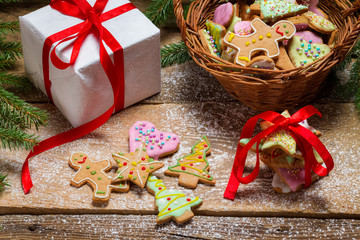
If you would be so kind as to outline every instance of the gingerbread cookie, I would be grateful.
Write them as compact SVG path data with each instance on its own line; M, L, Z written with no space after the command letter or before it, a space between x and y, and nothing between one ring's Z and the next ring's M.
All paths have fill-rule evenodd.
M291 41L290 45L289 46L288 51L290 58L295 66L296 67L305 66L316 61L317 60L327 55L331 51L329 46L325 44L323 44L313 43L312 40L307 41L301 37L295 35Z
M184 193L177 191L168 190L165 186L162 181L155 177L156 176L151 175L148 180L147 185L147 189L151 194L155 195L156 206L157 206L159 212L158 216L156 220L158 224L164 223L173 219L180 224L190 220L194 215L192 209L199 207L202 203L202 201L199 197L191 198L187 197Z
M202 29L198 32L202 44L205 48L205 50L214 56L219 57L221 52L219 52L216 46L215 42L213 38L210 34L210 31L205 30L207 29Z
M73 153L69 160L69 165L74 169L78 170L75 176L71 180L71 185L76 187L80 187L86 183L88 183L93 189L93 202L106 202L110 199L110 194L112 191L117 192L129 192L129 187L126 182L119 184L112 184L112 177L107 176L106 172L110 171L112 167L109 160L93 161L89 158L87 154L83 153Z
M206 27L208 32L211 37L212 42L217 50L217 53L221 53L222 49L223 49L222 46L223 37L224 37L226 33L226 29L222 26L223 25L217 24L209 20L207 20L206 23Z
M281 70L287 70L295 68L285 48L283 44L282 43L279 47L279 55L275 60L275 66Z
M266 56L258 56L256 57L255 57L245 66L250 68L267 69L274 70L275 66L274 60Z
M229 47L226 47L226 49L222 51L221 58L225 60L233 63L234 62L237 51Z
M234 33L238 35L243 36L250 35L253 31L252 32L251 22L249 21L241 21L237 23L236 23L234 27Z
M278 20L297 15L304 13L308 11L308 7L301 5L282 0L263 0L259 3L255 3L250 6L251 11L255 14L260 14L261 19L265 21L266 22L274 22Z
M239 16L242 20L243 21L247 21L251 19L251 11L250 7L246 2L242 0L238 0L237 3L238 7L239 6L236 12L237 16Z
M296 28L297 31L301 31L307 29L309 25L309 19L302 15L298 15L298 16L291 17L284 19L291 22L292 22Z
M163 167L165 164L159 161L156 161L148 156L146 150L145 145L144 145L137 149L133 152L129 153L123 153L113 154L113 157L119 167L117 173L119 174L114 178L114 182L121 182L129 180L137 185L142 188L144 188L149 175L153 172Z
M164 173L166 175L178 177L179 175L179 184L191 188L195 188L199 182L211 185L215 185L215 181L212 175L208 172L210 168L209 163L206 157L208 155L211 153L211 147L205 135L192 148L192 152L190 154L178 159L177 164L168 168Z
M290 39L294 35L296 30L294 26L291 22L285 21L280 21L275 24L271 27L265 24L262 20L258 19L254 19L251 23L252 28L255 32L251 34L246 36L239 36L232 33L227 33L224 39L224 44L230 47L238 50L235 62L240 65L245 66L251 61L253 55L263 51L268 57L273 58L279 56L279 49L278 42L283 40Z
M317 7L319 2L319 0L298 0L299 4L307 6L309 10L310 11L314 13L327 19L328 19L328 16L321 10Z
M316 14L312 12L307 12L302 15L309 19L309 27L313 29L318 32L325 34L331 34L336 28L334 24L328 20L323 17Z
M153 123L145 121L138 121L130 128L129 133L129 144L130 152L134 152L138 148L144 143L149 157L153 158L157 160L161 157L171 154L177 151L180 143L179 137L175 133L162 132L156 129Z
M302 168L275 168L275 173L273 183L274 190L278 192L279 193L284 193L295 192L299 191L304 188L305 182L305 171L304 167L300 167ZM312 182L313 182L319 179L321 177L316 174L312 172L311 177ZM278 185L279 177L281 182L287 186L288 186L288 188L279 184ZM276 180L275 178L276 175Z
M321 44L323 43L323 39L317 34L311 31L297 31L295 35L300 37L304 39L308 42L311 43L316 43Z
M233 4L232 5L229 1L228 3L221 4L221 5L217 7L214 13L214 15L213 22L225 26L223 27L228 27L232 21L235 11Z

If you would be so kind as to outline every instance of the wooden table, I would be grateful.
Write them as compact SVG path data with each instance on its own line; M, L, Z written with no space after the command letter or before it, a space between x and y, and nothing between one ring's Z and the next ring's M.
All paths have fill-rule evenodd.
M324 114L322 119L315 117L309 122L323 133L321 139L334 158L335 168L330 175L316 182L306 190L287 195L281 195L274 192L271 186L273 172L262 164L259 175L253 183L246 185L241 185L234 201L225 200L222 196L227 183L236 149L237 141L244 123L256 113L233 98L222 88L218 81L191 61L187 63L162 69L162 92L114 115L105 125L83 138L48 151L32 159L30 163L30 169L35 186L27 196L23 194L20 181L21 168L27 152L1 150L0 161L0 172L8 174L12 187L0 194L0 239L57 238L79 239L98 238L119 238L220 239L288 238L301 239L314 238L323 239L360 239L360 194L359 181L360 117L352 103L342 103L325 92L312 103ZM187 189L179 186L176 178L164 176L161 169L155 175L161 178L169 189L180 189L190 196L200 196L204 201L203 205L195 211L196 216L188 223L181 225L171 222L160 226L155 223L156 213L154 197L145 190L133 186L129 193L113 193L108 205L92 205L90 187L74 188L69 183L75 171L68 166L68 159L71 153L82 150L96 159L111 158L111 152L128 150L128 130L137 120L147 120L155 123L159 129L177 133L181 140L179 151L173 155L163 159L166 166L173 165L177 159L190 151L192 145L203 135L207 135L212 146L212 153L208 158L213 173L217 181L215 186L199 185L195 190ZM34 89L29 93L18 93L37 106L48 111L50 115L49 125L41 128L38 134L44 139L71 128L71 126L42 93ZM33 4L22 4L0 10L0 20L14 20L19 16L45 5L46 1L41 0ZM179 40L179 34L176 28L162 29L162 40L163 44ZM255 155L250 155L246 170L247 174L255 165ZM144 9L149 1L133 1L140 9ZM14 72L23 72L23 65L20 61ZM19 33L9 37L19 40Z

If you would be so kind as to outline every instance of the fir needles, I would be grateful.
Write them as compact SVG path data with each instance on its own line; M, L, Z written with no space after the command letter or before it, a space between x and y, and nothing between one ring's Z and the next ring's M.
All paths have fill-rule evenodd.
M46 124L47 120L46 112L35 107L21 99L11 92L7 90L10 87L23 90L29 89L30 85L27 78L25 76L17 75L5 72L14 65L17 60L21 58L22 54L21 49L21 43L14 41L8 41L5 36L7 33L11 33L18 30L18 22L0 22L0 143L1 141L0 147L12 150L23 149L30 150L38 143L36 135L26 133L26 130L30 129L33 127L37 128ZM4 1L0 1L1 4Z

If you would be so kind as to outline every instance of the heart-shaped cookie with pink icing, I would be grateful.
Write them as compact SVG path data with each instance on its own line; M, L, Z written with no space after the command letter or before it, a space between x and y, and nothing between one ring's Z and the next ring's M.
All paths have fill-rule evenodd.
M146 149L149 157L156 159L175 153L178 150L180 141L178 136L174 133L164 132L158 130L153 123L146 121L138 121L130 128L129 133L129 142L130 152L134 152L138 148L144 143Z

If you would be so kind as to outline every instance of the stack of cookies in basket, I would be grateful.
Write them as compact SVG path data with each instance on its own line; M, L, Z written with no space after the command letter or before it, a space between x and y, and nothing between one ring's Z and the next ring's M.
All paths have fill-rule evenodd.
M328 54L333 46L336 39L338 31L335 26L324 12L317 8L318 0L257 0L253 1L241 0L237 0L234 4L230 2L219 5L215 10L213 19L206 20L206 28L199 30L199 34L202 44L207 52L215 56L236 64L247 67L277 70L287 70L308 65Z
M280 193L287 193L299 191L304 187L305 181L305 171L304 167L305 163L303 153L299 150L295 140L290 134L290 133L284 130L280 130L269 135L260 142L259 146L260 160L274 170L275 174L272 183L274 190ZM308 125L307 121L305 120L299 124L308 129L318 137L322 134L319 131ZM271 126L271 123L264 121L260 123L262 130L264 130ZM319 164L323 164L323 160L314 149L314 155ZM240 144L244 146L251 140L246 138L245 138L240 140ZM320 177L312 172L312 181L314 182ZM287 110L282 113L282 115L287 118L291 117ZM256 146L252 146L252 150L256 152Z

